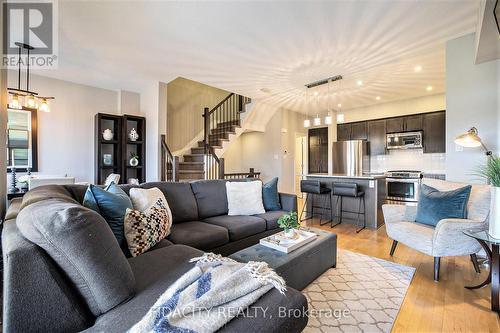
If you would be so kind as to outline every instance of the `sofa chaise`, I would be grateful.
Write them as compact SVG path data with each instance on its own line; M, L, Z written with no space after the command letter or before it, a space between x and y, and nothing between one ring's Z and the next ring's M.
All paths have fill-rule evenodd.
M105 239L107 261L111 252L116 260L116 271L124 269L131 274L127 281L132 281L133 293L126 300L96 315L95 308L85 300L83 287L74 283L64 266L59 265L47 251L28 239L32 237L27 230L33 216L51 216L63 221L77 215L85 217L102 229L102 225L94 220L102 217L81 205L86 188L82 185L50 185L37 188L27 193L22 200L14 200L8 210L2 234L4 268L3 331L8 332L33 332L37 331L64 332L86 331L91 332L124 332L142 318L163 291L193 266L188 260L208 251L227 255L254 244L262 237L278 232L277 219L286 211L296 211L296 196L287 194L279 194L283 211L274 211L256 216L228 216L225 181L215 180L186 183L146 183L139 186L145 188L158 187L166 197L173 215L171 234L147 252L134 258L126 258L108 227L97 233L101 243L87 246L100 247ZM307 301L299 291L289 288L284 296L273 289L258 300L253 306L269 309L266 313L256 312L256 316L239 316L221 328L220 332L299 332L308 324L306 315L291 318L280 316L280 309L307 311ZM99 274L91 272L82 272L93 286L106 290L108 281ZM82 251L87 244L79 242L70 248L66 252ZM97 299L107 296L105 291L102 295L94 295ZM122 185L127 193L132 186ZM113 273L113 261L109 270ZM87 248L91 253L94 248Z

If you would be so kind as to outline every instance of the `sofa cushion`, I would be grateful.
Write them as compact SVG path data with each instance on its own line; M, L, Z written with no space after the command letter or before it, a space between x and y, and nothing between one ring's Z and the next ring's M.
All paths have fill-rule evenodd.
M45 200L52 199L58 199L73 203L78 203L66 189L63 185L45 185L33 189L27 192L23 197L21 206L21 210L25 207L34 203Z
M266 222L264 219L254 216L236 216L223 215L204 219L203 222L204 222L223 227L227 229L229 233L229 237L230 241L233 241L257 234L266 230Z
M90 184L84 197L83 205L97 212L106 220L122 248L127 248L124 232L124 220L127 209L132 209L133 207L132 203L128 195L119 187L113 183L104 189Z
M245 215L251 215L265 213L262 197L262 183L259 179L258 181L242 182L227 182L226 187L228 206L228 215L234 216Z
M253 216L255 216L263 219L266 220L266 228L267 230L271 230L279 228L278 224L277 223L278 219L283 215L289 213L285 211L277 210L279 211L269 211L263 214L258 214Z
M198 209L195 197L189 183L161 182L151 182L143 184L139 187L148 189L156 187L162 191L167 201L171 211L173 219L173 224L181 222L192 221L198 220Z
M188 245L203 250L209 250L225 244L229 242L228 230L219 226L198 221L191 221L172 225L172 227L168 239L174 243Z
M122 252L115 237L105 220L97 213L80 205L57 199L50 199L32 204L20 211L16 223L23 236L45 250L61 268L81 295L92 313L97 316L108 311L128 298L133 294L135 281L130 266Z
M226 181L222 180L203 180L199 181L191 182L191 186L197 202L198 208L198 214L200 219L215 216L228 214L228 207L226 191Z
M278 177L275 177L270 181L262 185L262 196L264 207L266 211L278 211L282 208L280 203L280 199L278 191Z
M440 220L448 218L465 219L467 216L467 205L472 187L470 185L457 189L449 191L440 191L432 187L422 184L417 209L416 222L425 224L427 225L436 226Z

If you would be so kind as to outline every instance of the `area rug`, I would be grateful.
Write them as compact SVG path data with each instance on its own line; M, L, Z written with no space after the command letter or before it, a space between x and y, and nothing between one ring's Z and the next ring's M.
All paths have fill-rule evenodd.
M384 260L344 250L338 249L337 267L330 269L322 275L302 291L308 300L310 312L308 326L303 332L390 332L411 281L415 272L415 268L397 264Z

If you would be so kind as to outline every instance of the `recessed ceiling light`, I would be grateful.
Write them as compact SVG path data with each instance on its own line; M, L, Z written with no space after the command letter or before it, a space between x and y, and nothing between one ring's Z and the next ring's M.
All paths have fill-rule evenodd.
M432 91L433 89L433 87L431 86L427 86L426 89L428 91Z
M312 94L315 96L318 96L319 93L316 91Z
M362 80L358 80L357 83L358 86L362 86L363 85L363 81Z
M422 70L422 66L420 65L418 65L414 67L415 72L420 72Z
M376 100L380 100L382 98L380 96L376 96Z
M342 108L342 104L340 102L337 106L340 108L341 106Z

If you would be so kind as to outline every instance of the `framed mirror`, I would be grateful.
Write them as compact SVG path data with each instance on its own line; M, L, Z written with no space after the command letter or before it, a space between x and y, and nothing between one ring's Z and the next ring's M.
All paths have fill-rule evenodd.
M7 140L7 172L11 172L11 168L15 166L17 172L26 172L28 167L34 172L38 171L37 146L37 113L36 109L29 109L25 108L21 109L14 109L8 108Z

